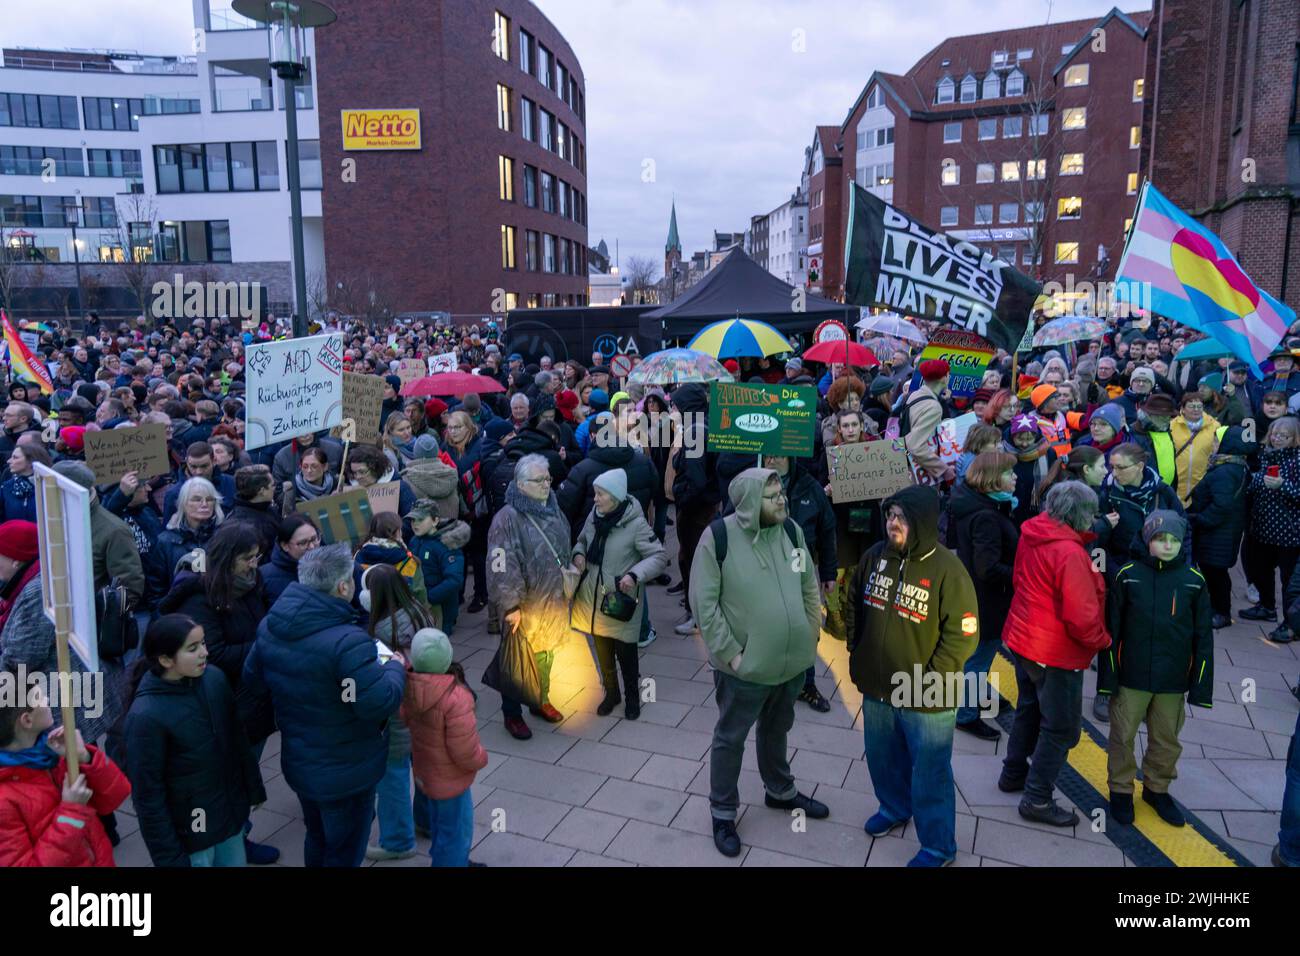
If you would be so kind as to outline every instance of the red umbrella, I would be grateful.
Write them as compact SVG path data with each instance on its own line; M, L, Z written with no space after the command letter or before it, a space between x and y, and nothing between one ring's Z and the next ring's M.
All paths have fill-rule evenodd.
M840 363L860 367L874 367L880 364L879 360L869 348L856 342L832 340L820 342L807 350L802 357L807 360L825 363Z
M504 392L505 388L496 380L488 376L459 372L444 372L407 382L401 389L401 396L462 396L468 393L479 393Z

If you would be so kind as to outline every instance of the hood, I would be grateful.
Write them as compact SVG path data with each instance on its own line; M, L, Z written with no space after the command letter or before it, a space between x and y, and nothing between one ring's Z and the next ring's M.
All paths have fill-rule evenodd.
M270 560L270 564L286 572L295 578L297 574L298 561L285 552L277 541L273 548Z
M1032 548L1062 542L1072 542L1084 548L1084 537L1066 525L1056 521L1045 513L1040 513L1024 522L1020 529L1020 547Z
M708 407L708 390L707 385L696 383L688 383L681 386L674 391L672 398L673 405L681 412L706 412Z
M327 595L294 581L290 583L264 619L269 632L282 642L291 643L303 640L329 628L348 625L357 626L358 612L351 605L339 598Z
M404 703L409 714L424 714L436 708L441 700L449 694L455 686L456 678L450 674L434 674L417 672L408 668L407 672L406 695Z
M399 563L407 557L407 550L404 545L386 540L370 539L356 552L356 561L361 564L371 565L380 563L394 565Z
M437 526L434 535L447 547L453 549L463 549L469 542L472 532L470 525L463 521L451 519Z
M189 598L197 595L202 597L205 593L202 578L198 575L186 572L180 575L175 579L170 590L159 602L158 609L160 614L169 614L179 609Z
M534 427L528 426L519 431L516 438L506 446L508 454L517 458L529 453L555 452L555 445L549 437Z
M963 480L955 486L949 501L948 508L950 518L956 520L964 518L982 510L1001 510L1009 513L1010 507L1010 502L999 502L976 490Z
M760 529L761 500L764 486L776 472L767 468L754 467L744 470L732 480L728 490L729 496L741 526L746 532L756 536Z
M594 436L588 452L587 457L611 469L618 468L626 469L634 457L634 450L629 446L623 446L617 445L603 446L598 443Z
M939 496L935 490L926 486L915 485L903 489L882 503L882 514L887 514L890 506L896 504L903 510L907 517L909 528L909 537L903 553L903 557L925 557L934 550L938 542L938 521L940 510Z
M1249 443L1244 440L1242 426L1232 426L1225 432L1217 450L1217 454L1246 456L1257 452L1259 446L1255 443Z
M415 459L408 464L402 476L420 498L443 498L457 491L459 477L457 469L453 466L436 459Z

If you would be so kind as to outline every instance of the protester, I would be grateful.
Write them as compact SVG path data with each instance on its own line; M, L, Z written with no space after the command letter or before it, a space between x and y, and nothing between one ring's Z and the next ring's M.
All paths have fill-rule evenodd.
M1294 417L1276 419L1267 429L1259 455L1260 467L1252 473L1248 490L1250 503L1243 556L1250 580L1258 590L1259 598L1255 605L1240 611L1238 616L1246 621L1277 622L1275 574L1279 572L1284 589L1291 579L1300 558L1300 423Z
M52 468L53 461L42 446L27 444L16 444L8 457L7 465L9 477L0 485L0 521L15 520L36 521L36 504L35 487L33 481L35 463Z
M268 608L273 605L290 583L297 580L298 563L303 555L321 544L319 529L311 516L301 512L296 512L284 518L277 528L276 543L272 551L270 561L260 567L266 604Z
M235 500L227 516L228 522L245 524L256 533L259 550L259 563L264 564L269 561L278 534L280 516L274 509L274 485L270 470L266 465L250 465L237 470L234 477L235 485Z
M717 453L707 451L708 417L708 390L695 382L677 387L672 396L673 406L682 418L682 423L670 461L674 476L671 488L676 517L676 530L679 546L678 563L685 592L687 616L675 629L678 634L684 636L691 634L698 625L687 587L691 577L694 557L702 535L716 515L722 497L717 482Z
M486 491L488 476L482 472L481 452L482 446L477 427L467 413L456 411L447 416L445 435L445 450L457 471L460 491L471 532L471 540L464 551L475 580L472 599L466 610L472 615L484 610L488 602L487 545L488 532L497 510L490 505Z
M450 456L443 452L436 437L427 432L412 441L412 456L406 464L402 476L418 499L432 499L436 503L438 516L443 519L454 519L460 516L459 476Z
M318 447L326 454L326 467L332 473L336 475L340 467L343 448L341 443L322 432L299 435L274 454L272 465L272 475L278 486L293 480L298 471L298 467L304 452L309 448Z
M354 573L357 580L357 605L367 612L363 602L365 592L364 575L367 570L378 565L385 565L395 568L403 578L417 601L422 604L426 604L425 579L421 564L402 539L402 521L397 515L390 512L381 512L372 516L365 541L356 552Z
M157 539L155 546L149 553L150 565L149 572L153 580L151 586L158 594L169 591L182 559L204 548L225 516L218 501L216 488L204 478L190 478L179 487L176 510Z
M1204 477L1194 488L1187 510L1187 517L1195 533L1194 559L1205 579L1209 594L1214 630L1230 626L1232 622L1230 570L1236 563L1247 521L1247 507L1250 478L1246 457L1254 446L1243 442L1241 426L1234 426L1227 429L1209 463Z
M938 452L936 434L944 416L944 409L938 397L947 389L950 375L948 362L939 359L931 359L921 363L919 369L923 384L908 395L900 420L899 437L903 438L909 458L917 469L927 477L929 484L951 483L955 476L955 467L944 462Z
M464 550L471 538L471 526L455 518L440 520L437 504L429 499L421 499L414 504L408 516L413 532L409 545L411 552L419 562L423 577L425 600L432 613L433 625L449 635L453 632L459 616L460 595L464 587L465 565Z
M177 476L176 482L165 495L163 507L163 521L168 522L175 512L177 505L177 500L181 486L187 478L203 478L213 484L221 498L221 507L228 512L233 506L236 494L235 482L231 476L218 474L215 469L211 446L205 441L192 443L186 450L184 471Z

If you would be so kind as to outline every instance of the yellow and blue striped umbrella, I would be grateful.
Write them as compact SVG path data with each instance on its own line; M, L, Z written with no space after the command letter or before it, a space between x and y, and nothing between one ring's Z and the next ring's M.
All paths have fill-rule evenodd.
M795 350L790 342L778 331L770 325L751 319L734 318L711 324L702 330L689 342L687 347L711 355L720 360L743 357L763 357Z

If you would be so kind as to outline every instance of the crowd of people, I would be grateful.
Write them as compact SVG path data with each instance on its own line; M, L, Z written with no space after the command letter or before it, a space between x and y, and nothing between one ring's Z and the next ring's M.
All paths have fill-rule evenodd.
M191 328L120 326L44 332L36 356L49 367L54 393L11 381L0 441L0 676L58 672L53 625L43 616L34 469L46 465L89 491L96 601L123 596L119 634L101 634L98 671L73 656L73 671L103 687L95 706L76 707L76 742L63 736L59 711L35 695L1 709L0 865L112 865L117 809L130 794L150 857L159 867L272 864L279 851L254 839L253 810L267 798L259 767L268 738L279 732L283 775L302 805L307 866L342 866L409 857L424 834L434 866L471 866L472 784L488 758L478 735L477 685L455 660L451 637L468 616L486 615L487 632L524 643L537 684L529 700L501 694L505 730L521 742L533 736L525 717L556 724L566 717L548 698L557 649L585 639L604 690L597 714L641 717L640 651L659 638L647 611L652 589L683 606L675 637L704 641L713 673L718 714L709 761L714 844L725 856L740 854L738 775L751 729L768 807L821 820L830 809L798 788L786 745L798 706L830 711L815 665L819 638L847 642L850 679L863 698L864 753L880 809L863 826L878 837L914 819L921 848L910 865L944 867L956 858L953 733L995 740L1003 731L985 716L985 681L1002 651L1019 687L999 784L1029 821L1073 827L1079 816L1055 800L1055 786L1084 721L1085 678L1096 669L1093 718L1108 729L1109 814L1120 825L1134 822L1135 737L1145 725L1141 796L1170 827L1186 823L1173 796L1185 705L1212 706L1214 632L1241 619L1265 623L1270 642L1300 640L1300 342L1280 345L1262 382L1240 360L1178 361L1191 335L1169 324L1112 321L1099 339L1013 357L998 352L973 395L953 395L948 363L901 348L869 368L765 358L726 361L735 380L813 386L820 396L811 458L708 452L708 385L642 386L615 379L599 352L587 364L507 353L496 325L454 329L437 322L343 327L345 370L384 377L379 444L346 444L325 430L261 448L245 448L244 350L275 333L195 319ZM826 449L879 440L906 453L913 483L881 500L836 501ZM97 474L85 463L87 431L165 425L170 469L164 475ZM333 543L301 503L395 481L398 510L376 513L357 541ZM455 352L462 370L498 381L503 391L428 398L403 397L399 360ZM1277 865L1300 866L1300 761L1292 745ZM1250 604L1234 609L1231 574L1240 560ZM69 780L65 754L75 744L83 773Z

